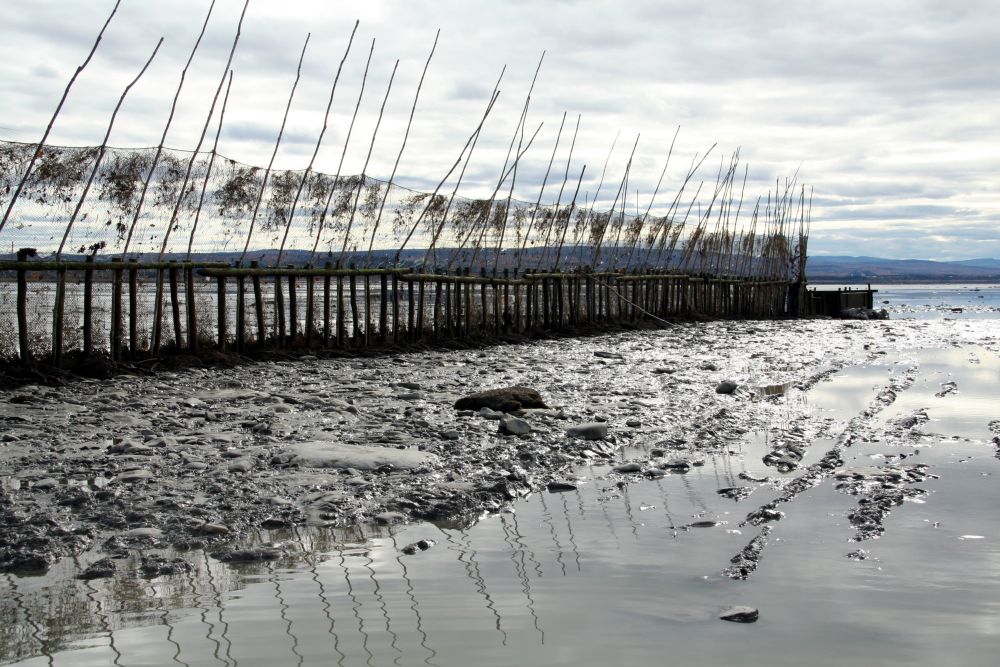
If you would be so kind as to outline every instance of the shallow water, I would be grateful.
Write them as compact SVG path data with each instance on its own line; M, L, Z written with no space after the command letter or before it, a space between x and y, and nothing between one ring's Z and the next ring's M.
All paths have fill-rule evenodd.
M1000 470L987 424L998 417L995 398L1000 362L995 352L976 345L947 348L899 349L861 365L852 365L803 390L789 383L773 395L773 425L704 457L704 465L657 480L612 475L609 465L580 468L577 492L535 494L506 513L486 517L470 528L412 524L391 532L369 526L348 531L309 529L263 532L259 539L288 543L292 556L276 563L228 566L199 551L181 554L196 566L191 573L154 579L124 578L86 582L70 578L90 557L63 562L44 577L7 577L0 585L0 641L2 661L28 665L276 665L468 665L642 664L668 661L675 664L822 665L862 664L991 665L1000 633L1000 535L995 480ZM805 439L805 466L817 460L847 432L853 435L842 455L845 467L879 466L891 461L927 463L934 476L917 485L927 493L892 509L881 538L858 543L848 517L859 498L840 491L830 476L782 505L757 569L743 582L722 574L732 558L763 530L743 522L748 513L775 499L802 470L780 473L760 460L776 442ZM717 613L734 604L760 608L760 621L746 625L721 622ZM656 442L639 440L621 451L621 459L641 459ZM738 503L717 494L720 487L752 486L752 495ZM431 549L406 556L399 548L423 538L437 542ZM876 395L894 381L895 402L872 409ZM927 418L912 428L899 427L899 420L924 409ZM868 558L859 561L846 557L860 548ZM803 409L811 421L800 438Z
M1000 318L1000 286L991 284L927 284L901 285L872 285L878 292L875 296L875 309L886 308L894 319L899 317L925 319L949 318L953 319L976 318Z

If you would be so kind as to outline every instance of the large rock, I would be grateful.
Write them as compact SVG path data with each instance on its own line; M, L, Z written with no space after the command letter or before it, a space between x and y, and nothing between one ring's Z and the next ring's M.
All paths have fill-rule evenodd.
M515 386L488 390L468 395L459 399L453 406L458 410L478 410L483 407L502 412L512 412L523 409L534 408L548 408L537 390L521 386Z
M436 463L439 457L431 453L410 449L345 444L325 441L315 441L291 444L287 450L292 456L290 461L303 467L344 469L351 468L361 471L375 470L387 465L397 469L412 469Z

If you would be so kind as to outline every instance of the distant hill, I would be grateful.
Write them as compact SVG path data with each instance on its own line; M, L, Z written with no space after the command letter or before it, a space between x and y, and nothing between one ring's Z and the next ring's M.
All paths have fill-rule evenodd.
M985 258L948 262L925 260L897 260L873 257L825 256L809 257L807 275L810 282L866 282L893 283L916 282L1000 282L1000 259Z

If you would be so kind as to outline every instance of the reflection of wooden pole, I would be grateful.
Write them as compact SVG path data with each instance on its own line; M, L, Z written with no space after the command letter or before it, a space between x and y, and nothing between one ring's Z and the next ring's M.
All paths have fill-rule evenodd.
M118 9L122 0L117 0L110 14L105 22L85 60L76 70L70 79L42 137L33 153L28 165L8 203L6 210L0 223L0 232L4 228L14 206L31 174L37 159L42 156L46 141L68 95L76 79L89 63L97 49L105 31Z

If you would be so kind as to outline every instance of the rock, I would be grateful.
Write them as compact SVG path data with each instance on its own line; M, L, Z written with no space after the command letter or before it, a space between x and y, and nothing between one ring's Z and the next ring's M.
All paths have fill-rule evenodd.
M139 569L142 574L147 577L152 578L189 572L193 569L192 564L181 558L168 559L156 554L148 556L143 557Z
M574 491L578 488L576 484L566 481L552 481L547 484L547 490L552 493Z
M147 538L158 539L162 537L163 533L160 529L153 527L141 527L139 528L131 529L125 533L125 536L131 538Z
M459 410L475 410L485 407L501 412L512 412L523 409L534 408L548 408L541 396L536 390L521 386L515 386L488 390L471 394L461 398L455 402L454 407Z
M441 433L441 438L445 440L454 441L459 439L460 435L459 431L455 430L448 430Z
M661 463L661 468L672 471L672 472L685 473L689 471L693 463L685 459L672 459L662 464Z
M731 487L721 488L717 490L717 493L722 496L728 498L738 501L744 499L750 495L753 491L753 487L744 487Z
M102 578L108 578L113 577L116 573L116 564L111 558L103 558L93 563L75 577L82 580L90 580Z
M608 359L615 359L620 360L624 359L623 355L617 353L599 350L594 352L594 356L596 357Z
M566 435L571 438L581 438L587 440L598 440L606 438L608 434L608 427L606 423L598 422L591 422L570 427L566 431Z
M152 479L155 475L149 469L136 469L122 472L114 478L116 482L131 483L142 480Z
M885 320L889 319L889 315L887 311L883 309L877 311L873 309L863 308L848 308L840 312L840 317L844 319L861 320Z
M738 387L737 383L728 380L724 380L716 386L715 391L718 394L732 394Z
M228 467L228 471L236 473L245 473L250 471L252 467L252 463L248 460L244 459L234 460Z
M48 477L46 478L40 479L31 484L31 488L35 490L50 490L58 486L58 481L54 478Z
M394 525L404 523L407 521L406 515L399 512L386 511L376 515L374 518L377 523L384 525Z
M634 473L642 471L642 466L637 463L626 463L614 467L613 471L617 473Z
M230 534L230 529L226 526L222 524L212 523L206 523L197 528L197 532L206 535L211 535L224 536Z
M517 417L509 416L504 416L499 421L499 430L501 434L522 436L527 435L531 432L531 425L526 421Z
M746 606L734 606L723 611L719 616L721 620L740 623L749 623L756 622L759 617L759 609Z
M405 554L412 555L420 551L425 551L436 545L435 540L422 539L418 541L405 546L400 550Z
M626 421L626 425L631 428L637 428L641 426L642 422L637 419L629 419Z
M503 412L499 412L487 407L481 407L478 412L479 416L485 419L492 420L498 420L502 418L504 414Z
M437 463L438 457L434 454L413 449L397 449L393 447L384 447L346 444L329 441L313 441L291 444L288 450L292 455L291 461L303 467L322 468L353 468L359 471L373 471L387 466L401 470L410 470Z

